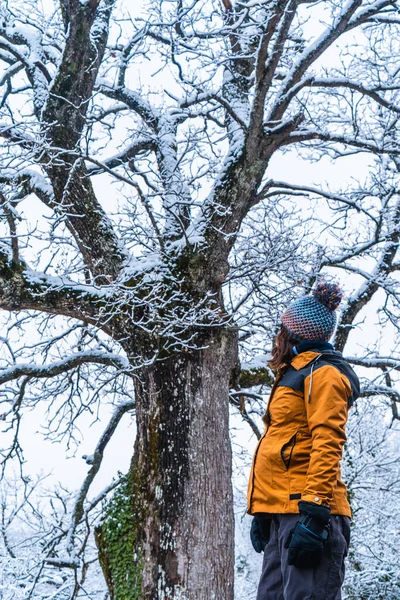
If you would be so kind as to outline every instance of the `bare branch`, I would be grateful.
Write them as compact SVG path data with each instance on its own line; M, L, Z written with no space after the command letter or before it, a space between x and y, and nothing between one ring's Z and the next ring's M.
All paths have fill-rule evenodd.
M355 138L343 135L338 135L331 133L307 130L303 132L301 130L293 133L288 136L287 139L283 140L282 145L287 145L293 143L303 143L309 141L318 140L326 142L330 142L361 149L360 151L373 153L379 155L385 154L395 156L400 155L400 149L396 146L390 146L388 147L384 145L380 146L370 140L359 138Z
M304 86L323 88L347 88L356 91L365 96L369 97L382 106L396 113L400 114L400 107L391 102L388 101L378 93L378 91L393 90L400 90L400 85L394 86L387 86L367 87L359 82L344 79L334 78L327 80L314 78L304 82Z
M76 528L84 513L84 504L87 494L92 483L101 466L105 449L112 437L123 415L127 412L135 408L135 402L126 402L117 408L103 433L97 445L93 455L90 459L86 458L86 462L92 465L78 494L72 514L71 523L67 538L67 547L70 553L73 551L74 536Z
M254 397L256 395L243 391L239 391L229 394L230 402L233 406L239 410L241 414L244 421L248 423L251 428L257 439L261 439L261 433L253 419L249 415L245 406L245 396Z
M302 52L283 82L274 104L271 109L267 118L267 122L276 122L281 119L291 100L298 90L303 87L302 78L311 65L345 32L349 29L349 23L359 7L362 5L362 0L350 0L341 12L336 21L321 34L317 40ZM385 0L374 4L374 11L379 12L383 7L391 4L391 0Z
M281 193L279 190L283 190L283 193L289 192L304 192L305 195L311 194L319 196L332 201L344 204L354 209L358 212L363 212L369 216L368 211L364 210L361 205L340 195L328 192L324 190L312 186L300 185L278 181L269 180L260 191L258 195L259 199L267 198L271 194Z

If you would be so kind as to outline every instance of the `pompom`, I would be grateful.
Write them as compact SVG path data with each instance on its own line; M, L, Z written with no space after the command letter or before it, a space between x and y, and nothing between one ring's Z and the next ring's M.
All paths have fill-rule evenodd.
M318 284L313 293L314 298L322 304L326 306L329 310L333 312L339 305L343 297L343 293L337 284L323 282Z

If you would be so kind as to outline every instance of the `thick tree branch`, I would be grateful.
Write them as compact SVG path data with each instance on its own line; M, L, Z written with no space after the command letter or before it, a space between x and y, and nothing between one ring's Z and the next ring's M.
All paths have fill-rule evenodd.
M270 369L266 368L245 369L240 371L238 381L239 389L243 388L246 389L257 386L264 385L268 387L272 387L274 381L274 377Z
M1 87L15 75L22 70L23 66L24 65L16 63L12 65L9 68L4 71L2 77L0 77L0 87ZM0 60L4 60L3 59L0 53Z
M27 169L15 171L4 169L0 174L0 183L15 186L20 186L24 196L33 193L47 206L54 206L54 195L51 184L46 178L37 171Z
M100 291L93 287L76 284L68 280L50 278L46 275L30 271L23 263L16 265L4 250L0 249L0 309L8 311L34 310L51 314L71 317L87 323L98 324L101 328L100 313L101 302L104 302L104 296Z
M4 50L15 58L18 62L22 64L33 91L33 101L35 114L39 119L48 91L48 87L52 80L52 78L45 64L45 57L38 31L34 28L30 28L26 27L22 30L17 27L10 33L11 28L6 26L6 23L0 23L0 49ZM29 31L29 34L24 33Z
M347 30L349 31L365 23L373 23L377 24L382 23L398 24L400 21L395 17L398 13L398 9L396 6L396 2L392 0L377 0L366 5L359 10L358 13L353 16L349 22ZM393 11L393 17L382 9L389 8Z
M13 263L17 265L19 264L19 249L15 216L14 212L3 193L0 191L0 204L6 216L9 228L10 233L12 253L13 259Z
M50 94L42 114L44 125L45 145L41 157L41 161L52 183L55 196L55 202L52 208L63 214L67 225L77 243L86 264L99 283L106 283L109 278L116 279L124 259L111 223L97 199L83 161L75 158L75 153L85 126L87 110L93 91L95 80L103 57L107 39L111 12L115 0L97 0L83 3L76 0L71 0L63 5L64 15L68 22L68 33L61 63L51 87ZM64 151L61 156L59 149Z
M225 65L224 75L222 89L222 96L225 101L225 120L228 137L231 146L237 147L239 140L244 141L244 132L247 131L248 123L248 119L250 112L249 93L251 85L251 78L254 68L254 61L251 50L243 51L242 42L242 33L248 23L249 13L246 9L236 12L234 6L232 10L226 10L224 15L225 21L226 31L229 32L228 37L230 48L230 56ZM240 125L235 117L240 115L241 120L245 126Z
M400 18L398 18L394 16L391 17L390 15L386 17L381 15L374 17L370 18L366 18L362 21L365 23L370 23L374 25L378 24L395 25L400 25Z
M370 384L363 388L361 393L361 397L373 397L379 395L387 396L388 397L395 402L400 402L400 393L393 388L388 386Z
M265 105L265 99L268 91L285 48L285 45L290 28L296 14L297 1L293 0L282 0L277 3L274 11L267 24L265 32L261 38L255 71L255 91L252 112L250 122L250 129L260 130L264 117ZM272 49L270 46L272 38L274 39Z
M142 118L145 123L155 134L153 139L156 147L156 155L159 173L164 187L163 204L166 214L165 237L174 239L181 238L189 224L191 197L190 191L185 179L180 171L178 154L177 129L180 119L171 114L163 114L146 103L138 93L126 88L113 88L102 85L99 89L103 94L124 103Z
M0 123L0 137L5 139L8 141L16 144L22 148L29 150L34 150L36 146L36 140L28 134L22 130L22 123L18 124L4 124Z
M225 277L227 272L227 258L233 246L242 223L252 207L259 203L258 191L270 159L278 148L284 145L285 141L298 126L303 119L303 115L297 114L273 129L266 135L250 134L243 143L241 151L227 157L225 165L213 190L203 207L204 220L207 224L205 235L210 248L207 264L207 268L214 270L209 275L210 281L215 285L218 281L217 277Z

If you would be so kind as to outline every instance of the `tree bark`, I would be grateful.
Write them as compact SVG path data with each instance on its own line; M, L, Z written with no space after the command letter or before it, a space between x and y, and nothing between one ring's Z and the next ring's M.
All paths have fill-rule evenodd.
M97 538L103 558L102 562L112 600L205 600L233 600L234 548L234 525L231 474L231 452L229 434L229 379L237 361L237 331L223 328L202 333L199 340L202 348L172 355L144 370L136 385L137 423L138 428L134 454L129 475L131 521L134 532L131 549L126 548L135 563L128 578L124 569L119 573L111 545L107 546L105 532L98 532ZM102 527L106 529L110 526L106 518ZM121 549L121 544L116 543L115 548Z

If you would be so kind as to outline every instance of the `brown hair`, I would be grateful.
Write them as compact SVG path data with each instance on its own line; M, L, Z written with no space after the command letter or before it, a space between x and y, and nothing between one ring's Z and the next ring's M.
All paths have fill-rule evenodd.
M290 335L288 331L281 325L280 330L276 336L274 342L274 346L272 350L272 358L269 362L270 368L274 370L278 370L282 365L291 361L294 355L293 352L293 347L297 344Z

